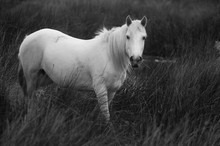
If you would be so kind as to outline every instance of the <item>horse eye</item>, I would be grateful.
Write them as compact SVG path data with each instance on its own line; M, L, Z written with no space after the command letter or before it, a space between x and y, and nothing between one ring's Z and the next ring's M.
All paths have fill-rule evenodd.
M129 40L130 38L127 34L126 38Z
M144 35L143 40L146 40L146 37Z

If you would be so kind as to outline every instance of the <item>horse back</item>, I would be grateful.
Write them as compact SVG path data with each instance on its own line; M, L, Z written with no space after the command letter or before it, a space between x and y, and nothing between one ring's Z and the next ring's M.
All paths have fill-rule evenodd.
M40 30L35 32L25 37L25 38L21 44L19 51L18 57L25 72L25 70L30 70L36 68L40 66L44 50L50 44L57 41L56 40L56 39L61 36L66 36L64 37L68 36L64 34L63 33L56 30L48 29L42 29Z

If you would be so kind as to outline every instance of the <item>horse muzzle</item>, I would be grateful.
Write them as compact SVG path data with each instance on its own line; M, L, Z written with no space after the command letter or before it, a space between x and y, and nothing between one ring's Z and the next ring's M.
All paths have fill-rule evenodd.
M140 56L136 57L132 56L130 58L131 66L134 68L138 68L141 61L142 61L142 57Z

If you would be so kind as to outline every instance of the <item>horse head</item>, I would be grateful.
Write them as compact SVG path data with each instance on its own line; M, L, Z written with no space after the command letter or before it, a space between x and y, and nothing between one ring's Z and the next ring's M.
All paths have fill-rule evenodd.
M138 67L142 60L142 56L144 48L144 46L147 35L145 28L147 23L147 19L145 16L140 20L132 20L129 15L128 17L127 15L126 20L127 29L126 36L126 53L128 56L130 60L131 66L135 68Z

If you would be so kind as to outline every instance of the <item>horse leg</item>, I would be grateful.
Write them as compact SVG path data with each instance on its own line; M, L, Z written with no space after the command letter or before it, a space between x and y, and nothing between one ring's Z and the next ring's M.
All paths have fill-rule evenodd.
M100 109L104 116L106 120L107 123L110 119L109 107L108 102L107 89L105 85L103 80L99 79L97 79L93 81L93 87L97 97L99 105L100 105Z
M22 89L24 96L27 96L27 89L26 78L25 80L23 69L21 64L19 62L18 71L18 77L19 83L22 88Z
M28 79L27 77L27 95L30 97L32 97L34 91L36 90L37 86L37 82L38 74L36 72L32 72L29 77Z
M109 107L114 97L116 92L114 91L109 91L108 89L108 97Z
M42 87L44 87L53 83L53 82L43 69L41 69L38 73L37 86L36 84L37 88Z
M108 100L109 110L113 109L112 108L112 107L111 103L114 97L116 92L114 91L112 91L108 90Z
M33 96L32 95L34 91L35 89L36 91L39 87L43 87L48 85L52 83L53 83L51 79L49 77L45 72L45 71L41 69L42 70L37 71L39 72L34 72L31 74L27 84L27 92L29 96Z

